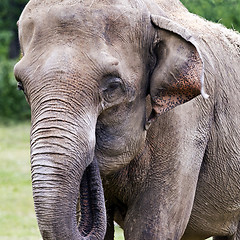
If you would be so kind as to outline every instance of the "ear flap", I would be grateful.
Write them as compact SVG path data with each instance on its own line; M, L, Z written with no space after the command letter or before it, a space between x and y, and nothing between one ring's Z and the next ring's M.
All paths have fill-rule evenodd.
M157 38L155 41L154 51L157 57L157 62L152 74L150 81L150 92L152 103L152 112L149 118L149 125L159 115L177 106L190 100L198 95L202 92L203 97L207 98L209 96L204 92L203 85L204 64L197 46L191 35L182 27L176 23L166 18L154 15L151 16L152 23L157 29Z

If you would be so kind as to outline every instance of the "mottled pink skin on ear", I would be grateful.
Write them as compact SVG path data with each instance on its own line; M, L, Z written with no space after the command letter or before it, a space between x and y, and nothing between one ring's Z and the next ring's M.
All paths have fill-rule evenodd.
M152 97L152 104L155 114L159 115L165 112L170 110L175 107L188 101L199 95L201 92L201 74L203 70L203 65L201 60L197 52L198 51L192 51L188 61L184 63L182 67L176 71L170 73L172 78L170 80L169 86L165 89L161 90L157 96Z

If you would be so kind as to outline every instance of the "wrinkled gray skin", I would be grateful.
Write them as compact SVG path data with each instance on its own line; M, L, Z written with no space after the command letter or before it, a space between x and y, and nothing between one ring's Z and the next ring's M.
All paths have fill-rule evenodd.
M103 239L106 231L105 239L113 239L113 218L124 230L125 240L164 240L168 239L201 240L213 235L217 239L240 239L238 226L240 217L240 134L239 130L240 118L240 69L240 39L239 35L219 25L208 22L190 13L176 0L110 0L106 1L58 0L30 0L19 20L19 35L23 56L15 68L16 79L23 88L32 112L31 149L32 179L35 208L39 226L43 239ZM81 207L81 219L79 224L76 211L79 198ZM103 182L106 206L106 211L99 171L99 167ZM205 81L205 89L210 96L207 100L203 84L203 70Z

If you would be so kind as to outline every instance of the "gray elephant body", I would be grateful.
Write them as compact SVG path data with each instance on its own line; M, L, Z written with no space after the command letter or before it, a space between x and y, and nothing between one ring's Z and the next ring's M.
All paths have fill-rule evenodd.
M205 80L207 87L207 92L211 97L207 100L199 97L164 114L149 129L145 148L129 165L119 172L105 177L105 193L110 202L115 203L111 206L115 211L115 218L126 232L126 239L180 239L189 216L191 209L191 215L183 239L196 240L204 239L211 236L221 236L225 239L240 239L240 210L239 206L240 198L240 141L239 122L240 110L239 101L240 97L239 84L240 75L238 66L240 66L240 36L233 31L228 30L219 24L211 23L192 14L174 1L157 1L166 15L191 31L197 42L202 54L205 65ZM196 192L193 205L188 196L189 191L192 198L196 188Z
M240 233L238 228L240 217L240 184L239 180L240 156L239 110L240 88L240 35L217 24L211 23L190 13L177 0L135 1L97 1L65 0L60 2L55 0L43 1L31 0L21 16L19 23L19 33L23 56L15 68L15 75L24 90L32 111L31 154L33 192L37 217L43 239L103 239L106 229L104 204L96 159L98 162L103 182L108 222L105 239L114 239L113 220L119 223L124 230L125 239L133 240L164 239L201 240L213 235L218 239L240 239ZM81 205L81 223L77 223L75 215L80 189ZM203 84L203 70L208 100L198 94L205 96Z

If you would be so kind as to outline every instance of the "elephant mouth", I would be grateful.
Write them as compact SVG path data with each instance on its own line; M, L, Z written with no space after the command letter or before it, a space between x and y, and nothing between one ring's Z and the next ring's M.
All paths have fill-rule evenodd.
M106 231L106 214L104 196L101 178L99 169L98 164L96 158L94 158L93 162L88 166L84 172L81 182L80 187L80 203L81 209L80 213L81 213L80 219L78 227L81 235L90 239L104 239Z

